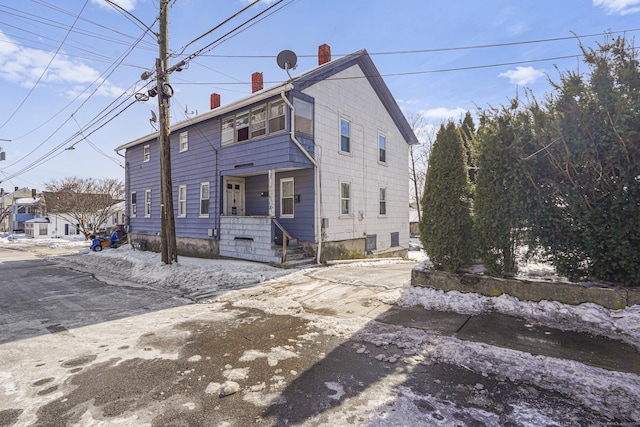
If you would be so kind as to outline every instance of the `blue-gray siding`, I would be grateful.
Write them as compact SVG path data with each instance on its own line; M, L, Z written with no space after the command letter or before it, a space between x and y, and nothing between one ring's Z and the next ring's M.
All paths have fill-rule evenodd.
M291 140L288 130L258 139L222 147L220 143L220 118L215 118L172 132L171 141L172 184L176 230L177 237L210 238L209 229L220 228L219 218L222 204L222 180L224 176L245 176L245 215L268 216L268 198L261 194L268 192L268 170L294 169L293 171L276 173L276 217L289 232L301 241L314 241L314 178L313 167L309 160ZM130 215L130 195L133 190L137 193L137 216L130 218L131 232L154 234L160 232L160 166L158 141L154 140L127 149L126 154L127 171L126 176L127 200L126 213ZM279 183L282 177L295 177L295 194L300 194L300 202L294 205L295 218L280 219ZM209 217L200 217L200 186L201 182L210 182ZM185 217L178 217L178 190L180 185L187 185L187 213ZM149 188L152 192L152 208L151 217L144 217L145 193ZM179 137L183 131L188 131L188 150L179 153ZM143 163L143 148L146 144L150 146L150 160ZM312 153L313 139L303 139L302 144Z

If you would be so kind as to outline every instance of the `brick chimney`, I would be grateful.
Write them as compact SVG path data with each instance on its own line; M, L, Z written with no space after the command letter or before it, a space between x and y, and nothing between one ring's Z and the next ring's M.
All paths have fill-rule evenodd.
M259 72L256 72L252 74L252 93L258 92L259 91L263 89L263 73Z
M31 192L32 197L35 198L37 193L36 190L37 189L32 189Z
M331 50L330 46L326 44L323 44L318 47L318 65L322 65L331 61Z
M210 96L210 109L212 110L216 108L220 107L221 103L220 95L216 93L212 93Z

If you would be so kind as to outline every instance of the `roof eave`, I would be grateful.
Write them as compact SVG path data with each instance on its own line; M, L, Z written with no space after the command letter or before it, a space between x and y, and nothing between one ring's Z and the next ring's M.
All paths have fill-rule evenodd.
M177 123L171 126L172 131L177 131L189 126L224 115L228 113L242 108L252 104L272 97L282 92L286 92L293 89L293 85L290 81L263 90L224 106L220 107L186 120ZM158 138L159 132L154 132L130 142L117 147L113 150L118 152L124 149L130 148L135 146Z

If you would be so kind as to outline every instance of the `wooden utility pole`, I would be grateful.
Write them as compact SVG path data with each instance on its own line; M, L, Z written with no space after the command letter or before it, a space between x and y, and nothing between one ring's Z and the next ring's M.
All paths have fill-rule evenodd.
M162 263L169 264L178 261L173 202L171 170L170 118L170 99L172 95L169 84L168 29L168 0L160 0L160 12L158 41L159 45L159 57L156 61L157 91L159 110L159 133L160 167L161 207L161 245Z

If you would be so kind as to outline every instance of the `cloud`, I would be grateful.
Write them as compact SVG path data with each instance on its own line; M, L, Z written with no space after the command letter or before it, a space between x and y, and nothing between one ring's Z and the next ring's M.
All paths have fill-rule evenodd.
M593 0L593 5L597 7L601 7L605 9L608 15L614 14L625 15L640 12L640 0Z
M40 78L40 84L47 84L61 88L59 89L68 93L74 93L76 89L69 90L67 85L87 87L95 81L101 81L99 71L79 61L74 61L62 54L58 54L51 62L52 53L43 50L23 47L15 43L0 30L0 78L27 88L33 87ZM105 96L121 95L125 90L116 87L105 81L98 94ZM46 74L42 75L46 68Z
M525 85L530 83L534 83L539 78L544 76L545 74L544 70L538 70L531 67L522 67L518 66L515 70L510 70L506 72L498 74L501 77L505 77L509 78L510 82L514 84L521 85Z
M435 120L441 120L445 121L449 119L457 120L462 118L466 113L468 111L460 107L453 109L448 108L444 107L433 108L433 109L422 110L418 112L428 119Z
M132 11L135 7L137 0L111 0L112 2L117 4L123 9L127 11ZM116 10L116 9L105 0L91 0L92 3L97 5L103 7Z

